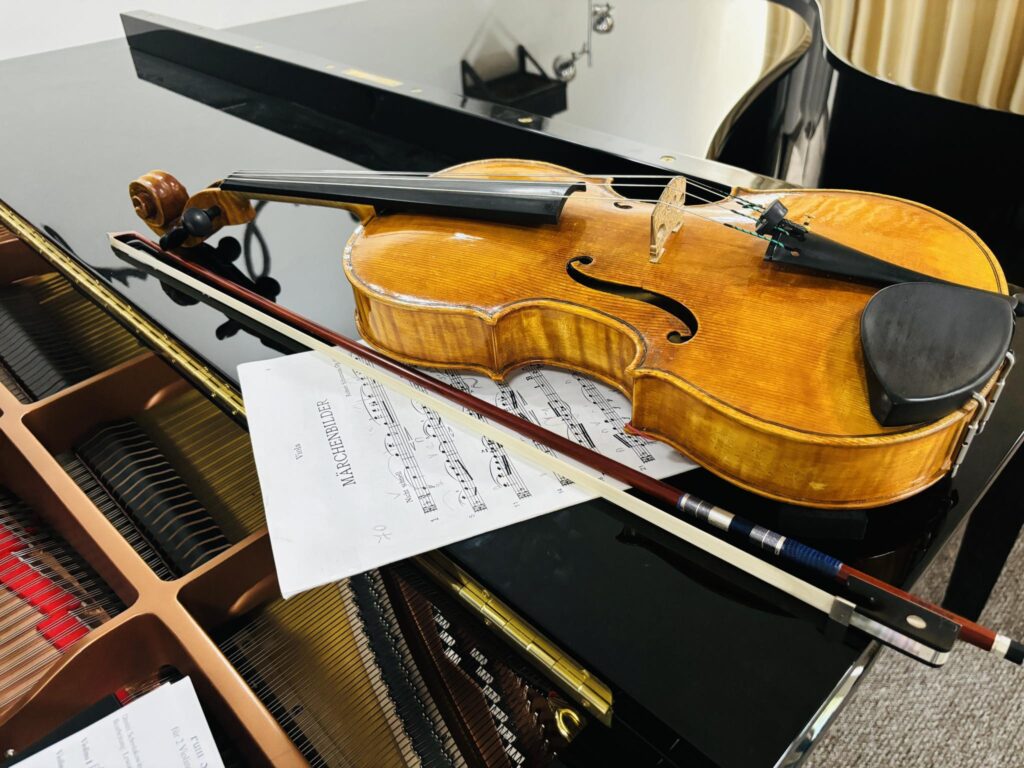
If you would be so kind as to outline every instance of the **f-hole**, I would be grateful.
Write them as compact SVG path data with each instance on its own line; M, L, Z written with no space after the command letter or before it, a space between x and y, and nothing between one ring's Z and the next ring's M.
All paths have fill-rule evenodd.
M670 314L682 323L682 328L670 331L667 335L667 340L674 344L682 344L693 338L696 334L698 325L696 317L686 306L670 297L635 286L603 280L587 274L579 269L577 265L591 265L594 261L593 256L581 255L570 259L566 265L567 273L574 281L589 288L596 290L649 304Z

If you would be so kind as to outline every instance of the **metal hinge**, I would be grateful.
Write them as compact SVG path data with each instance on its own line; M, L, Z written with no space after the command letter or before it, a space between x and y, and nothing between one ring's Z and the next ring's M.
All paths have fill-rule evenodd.
M435 551L416 557L416 562L434 579L452 592L496 631L528 657L573 699L582 705L584 710L606 725L611 725L613 708L612 692L608 686L598 679L488 591L448 558Z

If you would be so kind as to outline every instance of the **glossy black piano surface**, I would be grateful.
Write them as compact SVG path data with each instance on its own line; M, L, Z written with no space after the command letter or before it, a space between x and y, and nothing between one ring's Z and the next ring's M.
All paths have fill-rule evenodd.
M509 156L534 146L545 158L593 172L652 164L660 151L623 137L598 137L608 145L590 150L586 130L569 137L571 124L538 135L480 113L480 104L435 103L421 95L416 114L443 117L454 130L473 132L471 143L456 133L419 144L399 111L371 124L354 113L344 119L298 94L285 99L287 67L266 66L266 93L259 92L247 72L241 84L207 74L210 69L230 70L232 59L196 61L193 69L144 53L133 56L123 40L0 62L4 94L0 107L0 198L61 247L72 253L233 382L238 364L279 354L246 331L218 338L224 317L208 307L176 305L153 279L136 274L110 251L105 233L141 228L126 195L128 181L156 166L170 171L192 190L238 168L438 169L474 155ZM875 650L855 631L842 638L789 602L602 503L588 503L453 546L448 554L613 687L616 717L639 734L668 765L756 766L800 758L815 731L832 716L833 692L857 678ZM1024 377L1012 375L997 412L955 479L903 503L865 513L822 513L790 508L741 492L699 469L677 479L677 484L902 585L910 585L980 498L1024 431ZM352 297L341 273L341 248L357 224L341 211L273 203L262 208L237 265L251 277L270 275L282 285L278 302L346 334L355 335ZM708 182L765 184L765 180L695 161L694 167Z
M1018 48L1000 48L1001 26L1022 24L1018 10L1000 18L990 2L971 3L955 10L947 1L864 0L621 0L613 5L611 31L590 35L591 58L581 57L565 89L565 107L555 118L650 144L665 145L691 155L712 158L807 187L871 190L923 202L957 218L980 234L1001 260L1011 282L1024 281L1018 244L1024 231L1020 193L980 194L971 190L986 181L1004 178L1024 126ZM512 42L521 42L550 77L555 59L565 57L585 40L587 27L583 4L562 3L556 9L540 0L493 4L404 0L368 0L240 28L256 39L356 62L373 72L454 93L463 93L458 64L462 57L485 78L513 70ZM375 32L385 30L391 45L381 45Z

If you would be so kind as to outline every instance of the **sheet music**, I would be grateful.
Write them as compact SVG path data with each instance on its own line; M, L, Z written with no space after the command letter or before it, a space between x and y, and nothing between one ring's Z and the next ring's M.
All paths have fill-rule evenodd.
M592 498L566 479L509 454L501 444L446 423L437 413L314 351L238 366L279 582L286 596ZM695 466L666 445L624 432L630 413L628 400L610 387L581 375L562 370L530 366L497 383L481 374L459 371L426 371L443 381L659 479L691 469Z
M223 763L204 715L190 678L185 677L176 682L165 684L54 744L16 763L19 768L95 768L99 766L121 766L128 768L223 768Z

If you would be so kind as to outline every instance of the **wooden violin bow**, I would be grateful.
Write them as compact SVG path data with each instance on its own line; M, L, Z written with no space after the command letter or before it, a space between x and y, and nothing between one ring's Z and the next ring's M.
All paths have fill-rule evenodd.
M502 444L510 452L561 475L669 533L813 607L844 626L852 626L906 654L936 667L946 662L956 638L1020 665L1024 660L1024 644L877 579L811 547L763 527L579 445L570 440L450 386L255 294L174 252L164 250L134 233L110 234L110 243L119 256L175 287L270 335L343 363L398 393L435 410L451 423ZM842 587L846 596L835 595L772 564L686 520L610 484L603 476L611 477L670 509L718 530L777 559ZM462 409L475 411L487 420L477 419ZM551 448L553 456L535 443Z

